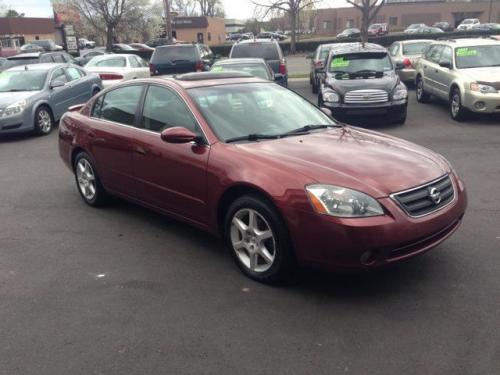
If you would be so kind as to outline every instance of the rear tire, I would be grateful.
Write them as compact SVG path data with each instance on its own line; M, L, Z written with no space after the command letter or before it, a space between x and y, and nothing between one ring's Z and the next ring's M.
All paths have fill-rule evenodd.
M416 97L418 102L423 103L428 103L430 100L430 94L425 91L423 79L421 77L417 77L416 82Z
M264 199L258 196L247 195L236 199L230 206L225 217L224 235L226 243L232 254L237 265L244 274L250 278L263 283L270 283L287 280L290 276L295 264L287 229L281 217L274 207Z
M97 207L104 204L108 197L102 185L93 161L91 157L85 152L80 152L76 157L74 163L74 171L76 184L79 192L84 202L91 206Z

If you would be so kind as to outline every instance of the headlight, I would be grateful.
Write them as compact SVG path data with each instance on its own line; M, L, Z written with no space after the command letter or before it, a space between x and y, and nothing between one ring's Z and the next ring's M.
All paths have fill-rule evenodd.
M406 89L402 88L403 89L398 89L394 92L393 96L393 100L399 100L407 98L408 94Z
M326 214L338 217L366 217L383 215L384 211L378 202L373 198L368 195L358 191L342 187L330 185L316 184L318 185L310 185L306 187L306 192L315 211L321 214Z
M16 102L8 106L2 110L0 110L0 117L7 117L21 113L25 108L26 106L26 100L22 100L17 102Z
M471 83L470 86L471 91L474 91L484 93L497 93L498 91L494 87L487 85L475 83Z
M323 94L323 98L324 102L330 102L335 103L339 102L340 99L338 94L336 92L332 91L328 91Z

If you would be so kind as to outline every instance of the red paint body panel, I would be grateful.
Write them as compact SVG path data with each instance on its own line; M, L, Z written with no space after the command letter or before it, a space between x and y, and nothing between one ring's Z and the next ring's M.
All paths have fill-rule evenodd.
M218 211L224 193L235 186L245 186L263 194L274 204L286 223L297 259L301 263L325 268L348 267L364 268L393 262L424 252L440 243L457 229L465 212L467 201L464 185L450 168L449 164L438 154L409 142L375 132L349 127L275 140L235 144L220 143L184 89L191 87L264 81L252 78L241 78L213 81L189 82L161 79L152 79L143 82L165 85L175 90L183 97L201 126L207 142L203 144L188 143L174 144L163 141L158 133L89 118L90 101L80 112L69 112L61 119L59 144L61 157L70 168L75 150L82 149L89 153L95 161L97 171L106 189L113 193L195 225L215 234L219 234ZM358 190L375 197L384 209L386 215L367 218L340 218L319 214L314 211L305 192L305 186L313 183L332 184ZM455 200L441 210L420 218L411 218L390 198L390 194L429 182L449 173L455 187ZM368 250L374 252L374 260L368 264L360 262L360 256Z

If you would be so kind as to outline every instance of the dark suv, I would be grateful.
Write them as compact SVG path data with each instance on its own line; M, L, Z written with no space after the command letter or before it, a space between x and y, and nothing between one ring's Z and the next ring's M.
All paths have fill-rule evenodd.
M246 40L235 43L232 47L229 58L262 58L270 65L274 72L276 82L287 88L288 82L288 74L286 60L280 46L276 40L270 40L254 39L252 40Z
M363 47L361 43L345 43L331 49L326 66L326 75L322 82L318 99L318 106L330 108L334 116L341 119L353 116L368 116L381 115L388 116L393 122L402 124L406 120L408 96L406 86L400 81L390 57L386 49L380 45L368 43Z
M24 53L8 57L6 62L2 67L4 70L15 66L42 63L70 63L80 65L80 64L77 60L67 53L63 51L58 51L56 52L42 52Z
M151 75L176 74L183 73L208 71L215 60L215 56L208 46L201 44L176 44L156 47L150 59L150 71Z

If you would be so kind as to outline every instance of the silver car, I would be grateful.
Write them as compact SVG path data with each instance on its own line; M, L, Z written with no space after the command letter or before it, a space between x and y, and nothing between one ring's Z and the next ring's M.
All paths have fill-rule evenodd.
M409 83L414 83L416 75L415 64L421 56L423 51L433 40L421 39L417 39L415 40L395 41L388 49L390 55L396 66L396 70L402 82Z
M34 131L41 136L50 133L54 125L68 109L70 106L86 102L103 88L101 80L97 75L87 72L80 67L69 64L50 64L38 64L17 66L6 70L0 73L0 135L30 131Z

